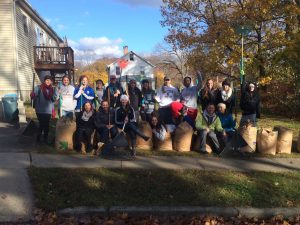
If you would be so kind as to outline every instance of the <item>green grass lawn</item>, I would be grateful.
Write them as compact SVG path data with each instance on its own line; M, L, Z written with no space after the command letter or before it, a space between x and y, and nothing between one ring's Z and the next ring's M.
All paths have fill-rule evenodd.
M277 207L300 207L300 173L296 172L284 173L258 172L245 173L237 172L213 172L194 170L189 169L185 170L141 170L119 169L59 169L29 168L29 175L34 189L34 193L37 207L46 210L55 210L69 207L88 206L92 207L103 206L214 206L226 207L228 206Z

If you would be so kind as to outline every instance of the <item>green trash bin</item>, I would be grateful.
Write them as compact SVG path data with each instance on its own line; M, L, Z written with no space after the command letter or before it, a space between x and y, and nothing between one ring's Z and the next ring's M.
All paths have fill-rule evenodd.
M16 94L8 94L3 97L2 98L2 102L4 117L5 122L10 122L17 121L18 119L18 109L17 104L18 98Z

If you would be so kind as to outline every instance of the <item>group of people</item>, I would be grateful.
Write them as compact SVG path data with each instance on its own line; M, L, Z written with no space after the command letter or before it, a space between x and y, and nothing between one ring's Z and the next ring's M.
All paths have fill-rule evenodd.
M183 79L183 87L181 91L172 85L170 77L164 77L163 85L156 90L152 90L150 81L146 79L141 81L141 89L138 88L136 80L130 79L125 91L115 75L111 75L109 82L106 88L102 80L97 80L95 90L90 86L86 76L81 76L79 80L79 86L75 87L70 84L70 79L67 75L62 78L62 84L54 89L51 76L45 76L43 83L35 88L31 94L39 123L39 131L37 137L39 143L42 138L46 142L48 138L49 124L54 107L54 102L58 100L60 114L71 119L76 118L76 128L75 149L80 151L82 142L86 142L86 151L92 151L91 138L95 129L99 142L106 143L117 135L120 129L127 133L130 138L130 147L131 153L134 157L136 153L135 147L137 134L147 141L150 137L143 134L138 128L139 119L149 122L152 129L153 136L161 141L165 139L167 131L172 133L181 122L185 121L196 130L200 139L200 152L206 153L206 143L209 138L215 152L221 152L220 140L228 141L235 131L236 123L232 115L236 101L236 96L228 80L223 80L221 88L217 88L213 80L209 78L203 87L201 73L197 72L197 84L193 84L192 77L188 76ZM255 83L248 83L242 82L240 104L242 112L242 118L240 123L251 122L255 127L257 119L260 115L260 100Z

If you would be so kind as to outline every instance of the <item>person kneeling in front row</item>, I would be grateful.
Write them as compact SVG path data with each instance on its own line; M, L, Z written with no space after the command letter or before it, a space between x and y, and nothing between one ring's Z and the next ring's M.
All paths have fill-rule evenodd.
M116 126L115 125L115 119L114 110L113 108L109 109L109 104L107 100L103 100L100 107L98 112L96 113L95 120L95 124L96 130L99 136L99 140L101 143L105 143L105 144L109 142L109 136L111 139L113 138L117 135L118 131Z
M166 128L162 123L158 115L159 114L153 113L151 115L151 120L150 125L152 129L152 132L155 137L156 138L160 141L164 141L166 136Z
M93 133L94 129L94 111L92 107L92 103L90 102L86 102L83 106L82 110L78 115L76 119L76 130L75 149L82 152L82 154L86 154L84 153L89 152L92 150L91 137ZM82 142L87 144L86 145L86 151L82 150Z
M122 129L124 125L124 131L129 134L131 143L131 154L134 158L136 155L136 151L135 147L136 143L136 135L138 135L142 137L145 141L149 140L149 137L145 135L137 128L137 124L134 110L129 104L129 97L126 95L122 95L120 99L121 103L121 106L116 109L115 114L115 121L117 126L121 129Z
M207 138L209 138L212 145L213 149L216 153L220 153L221 151L220 144L218 140L217 135L220 134L223 138L226 134L222 127L221 122L219 118L215 113L215 106L213 103L209 103L203 113L198 113L196 120L196 124L195 126L198 132L198 134L200 138L200 152L203 153L208 153L206 149Z

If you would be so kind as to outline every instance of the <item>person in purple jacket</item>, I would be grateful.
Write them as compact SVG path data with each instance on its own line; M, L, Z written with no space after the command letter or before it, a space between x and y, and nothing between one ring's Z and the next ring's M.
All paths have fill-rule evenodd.
M74 97L77 101L75 112L76 117L78 116L82 109L82 106L87 102L92 102L95 97L95 94L93 88L91 88L88 84L88 80L87 76L82 75L79 79L79 86L75 88L74 95Z

